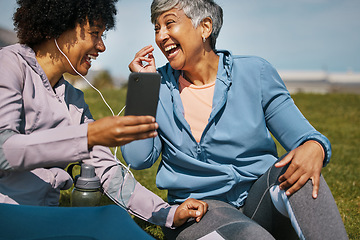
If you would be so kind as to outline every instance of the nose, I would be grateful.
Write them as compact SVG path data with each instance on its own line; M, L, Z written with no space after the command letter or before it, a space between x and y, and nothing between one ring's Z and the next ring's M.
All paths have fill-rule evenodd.
M104 52L106 49L105 45L102 38L100 38L96 45L97 50L100 52Z
M168 31L166 28L160 28L157 34L156 35L156 41L157 43L161 43L165 41L169 38Z

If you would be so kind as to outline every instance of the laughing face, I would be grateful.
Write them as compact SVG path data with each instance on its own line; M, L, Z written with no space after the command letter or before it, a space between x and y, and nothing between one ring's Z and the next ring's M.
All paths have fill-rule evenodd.
M155 24L155 39L156 43L173 68L179 70L188 70L192 66L198 62L204 50L202 39L202 28L200 26L195 29L190 18L188 18L182 10L174 8L160 15Z
M86 24L81 25L77 24L75 28L65 32L60 36L58 40L60 47L65 54L67 56L74 67L80 74L85 75L87 74L93 60L97 58L100 52L105 52L105 46L103 42L102 35L104 33L105 27L100 24L96 22L91 26L88 21ZM65 71L72 74L76 74L65 59L64 65Z

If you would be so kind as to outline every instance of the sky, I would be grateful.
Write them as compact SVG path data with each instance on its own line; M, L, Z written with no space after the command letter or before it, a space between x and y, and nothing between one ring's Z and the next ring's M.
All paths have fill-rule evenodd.
M349 71L360 72L360 0L298 0L294 1L286 0L214 0L224 9L224 23L217 42L217 49L226 49L237 55L254 55L262 57L269 61L278 71L285 70L301 70L339 72L345 72ZM113 76L122 77L127 77L129 73L128 66L138 50L147 45L152 44L155 48L156 65L159 67L165 64L166 60L154 42L154 28L150 21L150 10L151 0L120 0L117 4L117 20L115 29L106 33L105 43L107 50L99 56L93 64L92 69L108 69ZM12 15L16 8L16 0L0 0L0 27L13 30Z

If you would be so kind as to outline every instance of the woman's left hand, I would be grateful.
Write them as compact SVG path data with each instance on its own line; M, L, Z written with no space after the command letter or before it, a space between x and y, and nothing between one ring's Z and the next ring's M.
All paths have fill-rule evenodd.
M195 218L196 222L199 222L201 218L202 218L207 211L208 207L207 203L203 201L192 198L188 199L179 206L175 212L173 223L173 226L178 227L185 223L189 218Z
M150 45L143 48L139 51L136 54L134 58L128 67L131 72L156 72L156 71L155 59L153 55L154 47ZM144 62L148 63L144 65L143 62Z
M324 151L320 144L313 140L309 140L295 149L289 152L282 160L275 164L275 167L283 167L290 163L289 167L284 174L279 177L280 189L286 189L286 195L289 196L297 191L310 179L312 180L313 188L312 195L314 199L317 198L319 188L320 180L320 176L323 164L324 155Z

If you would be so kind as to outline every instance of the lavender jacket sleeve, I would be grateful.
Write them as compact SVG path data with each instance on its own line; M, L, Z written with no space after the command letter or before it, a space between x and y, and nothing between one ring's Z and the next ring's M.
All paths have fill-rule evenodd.
M125 208L134 215L142 219L157 225L173 228L172 226L174 215L178 205L170 205L158 196L147 189L135 180L131 173L129 172L116 161L115 160L108 148L100 146L95 146L91 152L91 159L83 161L94 166L97 174L101 179L103 188L107 196L117 204Z

